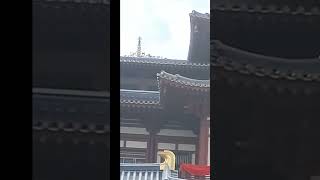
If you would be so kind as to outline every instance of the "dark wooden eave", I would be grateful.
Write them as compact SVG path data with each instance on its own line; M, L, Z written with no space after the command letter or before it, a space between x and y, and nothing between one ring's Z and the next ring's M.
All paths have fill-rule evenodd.
M212 47L211 59L212 67L211 79L215 82L214 84L225 83L232 87L243 87L249 91L253 88L262 90L264 93L271 94L280 94L284 95L286 94L306 96L307 95L320 95L320 59L290 59L264 56L237 49L224 45L218 41L214 41ZM222 85L213 86L215 88Z
M320 15L320 5L319 1L315 0L309 0L305 1L293 0L282 1L272 0L230 0L227 1L223 0L216 0L211 2L211 9L218 11L230 11L241 12L241 11L253 13L271 13L278 14L299 15Z
M211 44L212 49L211 52L211 62L213 66L218 67L222 67L228 71L236 71L243 74L250 74L261 77L268 77L276 79L298 80L307 81L311 81L320 82L320 58L308 59L293 59L265 56L245 51L228 46L218 41L212 41Z
M32 97L33 101L33 130L40 131L44 130L49 131L57 131L81 133L89 133L104 134L109 132L110 128L110 97L108 92L81 91L73 90L62 90L48 89L34 88Z
M212 5L211 14L211 40L216 39L228 45L248 51L268 56L273 56L287 58L314 58L319 56L319 52L320 42L319 38L320 24L320 14L319 5L320 1L277 1L241 0L219 1L214 1ZM224 7L217 7L217 4L224 4ZM233 2L238 5L229 7ZM296 8L290 7L288 5L298 6ZM265 4L265 6L259 5L254 4ZM309 6L310 10L306 7Z
M33 26L32 30L33 46L33 87L40 88L65 89L70 89L98 91L106 91L110 89L109 81L110 61L110 5L110 1L104 0L32 0L33 14Z
M33 0L33 2L38 2L53 3L57 3L55 2L62 3L71 3L86 4L97 4L110 5L110 0Z

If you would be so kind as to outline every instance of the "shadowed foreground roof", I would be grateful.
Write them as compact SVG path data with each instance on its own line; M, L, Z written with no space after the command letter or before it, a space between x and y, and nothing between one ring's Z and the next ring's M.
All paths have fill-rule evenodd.
M212 1L211 5L213 10L228 11L244 12L257 13L272 13L277 14L300 15L320 15L320 4L316 2L318 0L307 0L303 1L297 0L282 1L272 0L264 1L260 0L254 1L229 0L228 1L222 0L214 0L216 1Z
M224 44L219 41L213 40L215 41L211 41L211 62L214 67L221 67L228 71L235 71L244 74L251 74L262 77L269 77L275 79L283 79L294 80L311 81L320 82L320 58L306 59L293 59L274 57L261 55L249 52L228 46Z
M33 88L32 104L33 108L33 130L46 130L53 131L76 132L86 133L90 132L100 134L108 133L110 129L109 125L110 109L110 97L108 92L85 91L56 89Z

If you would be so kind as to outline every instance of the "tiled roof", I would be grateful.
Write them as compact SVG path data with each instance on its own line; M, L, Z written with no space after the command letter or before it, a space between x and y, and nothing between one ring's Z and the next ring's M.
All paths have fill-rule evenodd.
M195 87L206 88L210 88L210 80L201 80L193 79L181 76L177 74L173 75L174 74L166 73L165 71L161 71L161 73L158 73L157 76L159 80L164 79L165 79L172 82L186 86Z
M200 67L209 68L209 64L206 64L192 63L186 60L181 60L167 59L149 58L131 57L125 57L121 56L120 59L121 66L122 65L134 65L136 64L148 66L175 66L194 67Z
M228 71L235 71L244 74L252 74L261 77L269 77L275 79L281 79L296 80L309 81L320 82L320 62L319 58L309 59L290 59L274 57L260 55L242 50L238 49L225 45L219 41L211 41L211 62L214 67L221 67Z
M134 77L151 78L156 81L156 74L162 71L162 70L171 73L177 73L189 77L197 77L209 79L210 70L210 66L209 61L205 64L193 63L187 60L160 59L150 58L125 57L124 57L120 57L121 75L122 78L129 77Z
M160 164L156 163L144 163L142 164L120 164L120 180L129 180L127 179L134 180L182 180L177 177L177 172L173 170L165 169L164 170L160 170Z
M110 0L33 0L33 2L40 2L55 3L80 3L95 4L104 4L108 5L110 4Z
M160 93L157 91L151 91L135 90L131 90L121 89L120 92L120 102L123 106L138 105L147 105L148 107L161 108L160 103Z
M302 15L320 15L320 4L315 1L313 3L311 2L302 3L302 1L298 1L294 2L292 1L286 2L280 1L282 2L273 3L270 1L253 1L255 2L246 1L228 0L230 1L221 0L217 0L212 2L212 10L225 11L243 12L258 13L268 13L279 14Z
M32 91L35 94L51 95L60 96L58 95L65 96L70 96L87 97L94 97L99 98L97 97L106 98L110 97L110 92L106 91L95 91L79 90L61 89L42 88L41 88L33 88Z
M168 81L176 85L175 87L186 88L192 91L197 90L195 91L204 92L209 92L210 90L210 80L198 80L185 77L181 76L177 74L175 75L161 71L162 72L157 74L158 78L158 81L159 91L154 91L135 90L131 90L121 89L120 92L120 102L122 106L126 106L151 107L159 109L163 108L162 107L160 101L161 97L160 92L161 88L161 82L164 81Z
M120 180L128 180L126 179L135 180L146 180L144 179L153 180L161 180L162 178L162 171L160 171L160 165L158 164L120 164Z
M33 111L33 129L38 131L42 130L72 132L90 133L103 134L109 132L110 128L107 120L110 113L109 111L110 101L108 93L95 92L91 91L63 90L33 88L33 92L32 101Z

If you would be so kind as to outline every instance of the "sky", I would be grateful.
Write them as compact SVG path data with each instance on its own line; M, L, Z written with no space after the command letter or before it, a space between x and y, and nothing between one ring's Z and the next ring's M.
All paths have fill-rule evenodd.
M190 20L189 13L195 10L201 13L209 13L210 9L210 0L120 0L120 16L121 56L130 54L137 51L138 36L141 36L142 40L142 52L156 56L160 56L164 58L186 60L188 53L190 37Z

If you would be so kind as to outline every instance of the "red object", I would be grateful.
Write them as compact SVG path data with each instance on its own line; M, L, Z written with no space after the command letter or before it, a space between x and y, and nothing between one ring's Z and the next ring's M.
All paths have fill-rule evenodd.
M210 175L210 166L201 165L185 164L181 164L180 166L180 170L186 172L191 175L194 176L206 176Z

